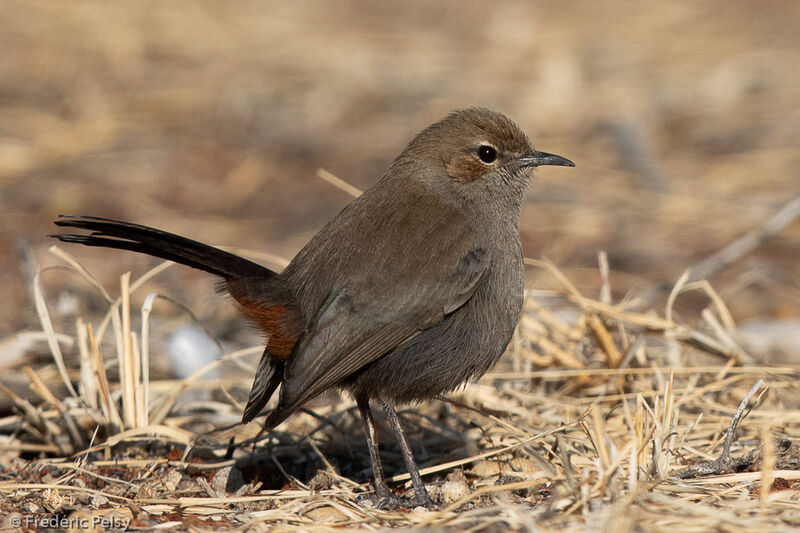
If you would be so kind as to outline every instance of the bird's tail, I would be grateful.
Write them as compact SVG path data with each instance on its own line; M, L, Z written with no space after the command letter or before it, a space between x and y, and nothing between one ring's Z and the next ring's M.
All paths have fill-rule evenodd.
M277 275L274 271L236 255L199 242L154 228L117 220L99 217L75 215L62 215L54 222L57 226L90 230L91 234L57 234L52 236L64 242L80 243L84 245L129 250L169 260L217 275L229 280L241 277L256 277L263 278Z
M243 312L270 337L275 334L270 323L264 321L264 311L272 304L268 298L273 283L279 279L274 271L231 253L184 237L146 226L106 218L86 216L62 215L55 222L56 226L89 230L90 234L57 234L52 236L62 241L100 247L113 248L138 252L172 261L218 275L225 279L227 291L240 303ZM282 380L284 371L284 360L273 358L269 349L265 349L258 368L243 419L244 424L258 415ZM287 299L277 301L279 308L286 309ZM286 298L285 291L277 291Z

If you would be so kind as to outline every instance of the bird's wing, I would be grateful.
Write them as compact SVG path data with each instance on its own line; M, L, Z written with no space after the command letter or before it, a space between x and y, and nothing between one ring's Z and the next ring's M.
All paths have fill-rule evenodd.
M344 378L408 340L418 332L438 322L464 304L480 285L489 263L488 253L468 226L460 226L447 232L433 232L425 247L414 246L416 253L428 254L428 260L414 269L403 263L404 254L408 252L403 245L394 246L397 261L380 260L381 271L372 272L371 278L351 286L346 283L333 289L297 345L286 367L279 406L267 420L267 427L274 427L307 401L340 382ZM438 239L434 235L447 235Z

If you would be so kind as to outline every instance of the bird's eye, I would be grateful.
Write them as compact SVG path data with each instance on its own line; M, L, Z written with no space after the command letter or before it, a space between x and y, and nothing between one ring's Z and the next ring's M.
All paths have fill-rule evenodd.
M478 149L478 156L483 163L489 164L493 163L497 158L497 152L495 148L491 146L485 145L481 145Z

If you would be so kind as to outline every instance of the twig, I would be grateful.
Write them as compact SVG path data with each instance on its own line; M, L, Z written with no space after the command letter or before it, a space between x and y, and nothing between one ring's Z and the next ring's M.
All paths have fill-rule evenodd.
M760 227L753 230L742 236L715 253L691 267L688 281L689 283L708 278L761 245L764 241L782 230L800 215L800 195L797 195L783 206ZM643 292L638 299L641 306L645 306L670 289L669 285L660 284Z
M363 192L360 189L350 184L326 170L322 168L318 168L316 173L317 177L329 183L350 195L357 198Z
M747 459L735 459L730 456L730 451L735 431L742 420L749 412L749 405L753 397L764 385L763 379L759 379L744 397L730 423L723 444L723 450L720 456L716 459L691 466L676 473L674 476L679 479L686 479L709 475L718 475L730 473L736 471L739 466L747 463Z

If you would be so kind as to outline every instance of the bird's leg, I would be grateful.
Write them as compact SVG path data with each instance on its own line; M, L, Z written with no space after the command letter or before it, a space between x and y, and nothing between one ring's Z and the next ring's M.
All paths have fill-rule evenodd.
M395 409L392 405L384 401L380 401L388 422L394 432L401 450L402 455L408 471L410 475L415 494L417 504L426 507L432 507L434 504L429 495L421 477L410 447L402 429Z
M360 398L356 398L358 408L360 413L369 450L375 483L376 493L378 497L382 501L388 499L390 495L388 487L385 479L378 448L374 421L368 399Z

